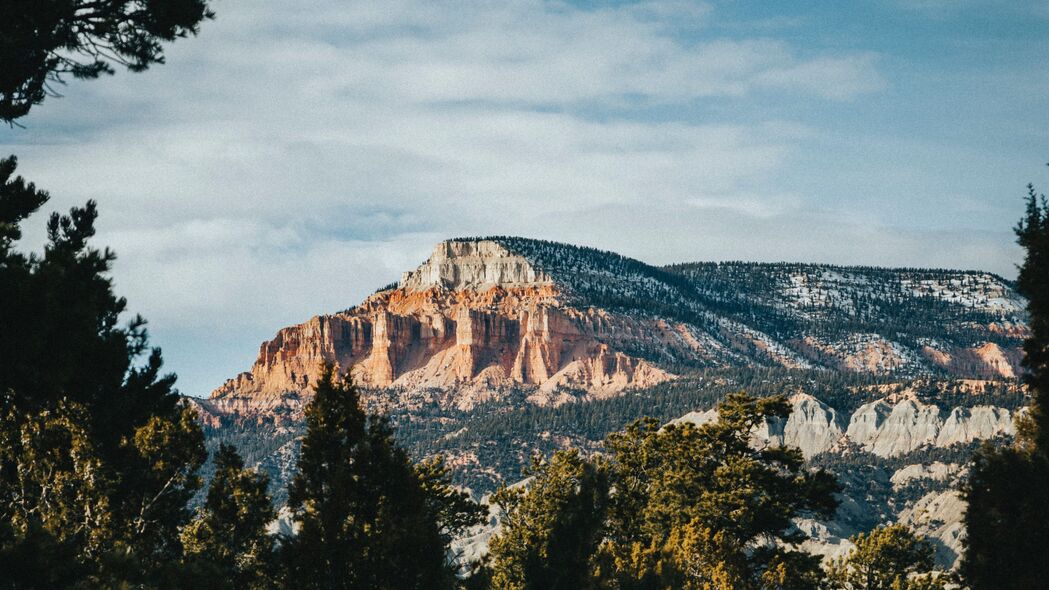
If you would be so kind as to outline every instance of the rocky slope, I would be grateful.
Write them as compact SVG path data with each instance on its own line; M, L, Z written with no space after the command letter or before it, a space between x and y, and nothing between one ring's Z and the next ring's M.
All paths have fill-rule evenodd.
M831 559L843 555L853 547L848 537L879 524L902 522L933 542L937 563L944 568L955 567L962 552L964 503L959 490L967 473L966 462L975 442L1008 440L1015 433L1013 421L1016 411L989 405L956 407L947 412L936 405L923 403L910 391L865 403L846 420L833 408L810 395L799 392L791 398L791 415L785 420L772 421L752 431L752 443L755 447L788 446L800 448L807 459L815 458L836 473L844 488L838 513L829 522L800 518L795 524L812 538L804 544L806 550ZM491 521L460 541L456 547L462 554L476 557L484 554L490 539L498 524L498 513L494 513ZM716 408L689 412L668 424L690 423L699 426L719 419ZM928 458L936 455L948 458L948 462Z
M302 415L312 383L324 361L355 377L371 407L390 414L400 439L416 456L444 453L457 481L480 494L514 481L533 453L572 447L600 453L603 436L642 416L702 422L716 418L715 403L730 391L745 390L756 395L791 394L793 414L754 433L756 443L798 446L812 464L835 470L846 489L838 515L831 522L798 522L818 538L812 547L828 556L848 549L847 536L885 522L906 521L937 540L940 563L953 564L959 548L961 508L955 490L974 446L985 440L1008 441L1024 395L1015 383L1026 328L1024 302L1004 279L982 272L844 267L793 264L697 263L658 268L608 252L533 240L497 237L443 241L422 265L352 308L282 329L262 346L254 366L217 388L208 399L195 399L211 441L236 443L250 462L271 474L278 504L297 457Z
M288 394L307 394L322 362L330 362L366 387L398 389L405 404L434 401L468 410L516 385L532 390L530 401L538 404L561 403L580 397L599 398L673 379L679 371L702 367L773 366L883 375L1014 376L1019 369L1020 341L1026 333L1022 301L1005 281L988 273L827 267L811 265L693 264L658 268L610 253L518 237L442 241L428 260L393 287L380 290L355 307L280 330L273 339L262 344L255 365L212 392L210 408L219 414L280 406Z

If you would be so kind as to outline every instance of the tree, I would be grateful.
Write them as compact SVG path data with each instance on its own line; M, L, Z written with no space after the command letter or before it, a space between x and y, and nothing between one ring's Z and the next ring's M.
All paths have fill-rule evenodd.
M581 458L577 451L556 452L548 462L533 464L533 479L525 486L501 489L492 499L505 511L500 534L491 543L492 586L499 589L562 588L614 588L619 590L710 589L807 589L817 587L823 579L819 558L796 548L806 537L793 526L793 518L804 515L829 517L835 511L837 484L828 472L804 470L800 450L752 446L751 433L768 419L787 417L789 406L782 397L759 399L732 393L719 405L719 420L699 427L690 424L661 426L657 420L645 417L605 440L606 455L590 462Z
M267 533L266 526L277 516L267 492L269 481L266 475L244 467L244 462L234 447L222 444L214 456L215 471L204 503L194 520L181 532L187 568L193 575L192 587L201 588L260 588L268 585L267 570L273 559L273 538Z
M732 393L719 407L719 420L697 427L691 424L660 426L652 419L636 422L622 433L610 435L607 441L612 487L608 536L598 558L600 576L610 588L785 588L804 587L820 578L819 559L794 548L807 537L792 526L792 518L806 514L830 517L837 506L834 494L839 488L831 475L821 470L813 472L804 469L800 450L784 448L754 448L750 433L768 419L787 417L790 407L782 397L759 399Z
M427 500L428 509L434 517L438 525L442 544L447 547L456 539L465 534L468 529L484 523L488 515L486 508L474 501L467 492L450 484L450 473L442 456L435 456L422 461L415 466L416 473ZM473 565L457 563L455 556L451 556L448 566L454 568Z
M359 391L352 383L336 377L331 366L325 366L315 387L315 394L306 411L306 429L297 472L289 486L289 504L299 529L298 534L284 539L282 550L287 585L299 588L374 588L379 589L446 588L454 586L454 572L445 559L449 534L471 520L463 511L481 514L477 507L465 507L462 496L450 493L442 471L432 465L418 472L404 451L395 444L389 424L381 417L366 415L360 404Z
M1028 299L1030 336L1024 342L1025 355L1022 362L1026 371L1023 377L1025 384L1029 387L1032 398L1026 422L1021 424L1020 448L1031 454L1049 457L1049 206L1044 195L1037 195L1033 185L1028 184L1026 215L1015 228L1018 243L1025 249L1025 257L1019 271L1016 283L1017 291Z
M504 511L500 533L491 541L490 554L492 573L492 587L499 590L568 590L594 587L591 577L590 562L602 537L608 490L606 474L600 467L584 459L577 450L556 452L546 463L535 459L529 473L532 479L526 486L503 487L494 494L491 501Z
M127 302L114 294L108 274L114 253L89 246L97 213L94 201L65 215L52 214L48 224L48 242L42 256L27 256L14 250L22 221L42 206L49 195L14 175L16 160L0 160L0 334L0 513L0 557L35 554L34 563L60 578L66 575L100 585L141 584L155 578L180 556L179 530L190 517L185 505L200 484L196 472L205 457L202 431L173 388L174 375L161 376L161 351L149 347L143 319L137 317L121 326ZM21 587L51 587L47 576L12 582Z
M164 62L162 43L197 33L200 22L213 16L205 0L1 0L0 8L0 63L4 64L0 71L0 119L9 123L27 114L33 106L42 102L50 90L49 83L62 83L63 73L85 80L113 73L113 63L122 65L135 72L145 70L152 64Z
M945 577L934 577L931 573L934 567L933 548L928 542L917 536L905 525L896 524L877 528L867 534L861 533L850 538L855 547L846 555L833 561L828 568L830 587L835 590L930 590L944 587Z
M1026 214L1016 228L1019 243L1025 250L1025 257L1018 274L1017 290L1028 299L1030 334L1024 345L1024 381L1032 398L1027 414L1018 419L1016 444L1011 447L998 449L985 445L975 456L969 480L964 490L968 507L965 516L967 532L961 572L973 589L1021 589L1042 587L1049 578L1049 523L1044 514L1045 506L1049 505L1049 207L1044 196L1039 196L1032 185L1028 185Z

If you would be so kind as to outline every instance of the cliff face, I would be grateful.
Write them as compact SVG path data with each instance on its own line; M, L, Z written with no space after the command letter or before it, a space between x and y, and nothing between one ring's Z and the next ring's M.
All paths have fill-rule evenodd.
M528 399L535 404L556 404L582 397L601 398L671 380L680 367L774 366L889 375L1013 376L1019 372L1020 341L1026 333L1021 301L1002 280L987 274L818 267L799 265L685 265L660 269L606 252L516 238L442 241L418 269L405 273L396 287L379 291L354 308L283 329L262 345L253 367L213 391L209 407L220 413L244 409L246 399L258 410L279 406L288 394L307 394L323 362L331 363L364 386L414 392L442 390L441 403L467 410L516 386L531 390Z
M537 388L535 403L557 402L556 390L582 390L595 397L611 395L630 387L647 387L672 378L672 374L646 360L625 353L621 347L688 348L675 331L680 328L655 319L612 313L593 307L580 308L564 304L562 288L523 257L492 241L441 242L429 259L415 271L406 273L397 287L374 294L358 306L343 313L315 317L305 323L280 330L274 339L263 343L254 366L214 391L211 398L220 405L235 398L251 398L261 405L276 404L287 392L307 392L323 362L331 362L339 372L350 372L358 383L367 387L419 390L433 388L458 389L452 403L466 410L485 397L478 389L519 385Z

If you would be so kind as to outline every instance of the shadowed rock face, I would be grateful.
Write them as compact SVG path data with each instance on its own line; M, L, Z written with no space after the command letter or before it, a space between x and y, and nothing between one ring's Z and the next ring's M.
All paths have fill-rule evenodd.
M673 379L681 367L775 366L864 373L913 375L939 371L958 376L1013 375L1018 369L1020 339L1027 332L1022 320L1022 302L1000 278L978 273L852 269L795 265L685 265L660 269L610 253L518 237L443 241L417 270L405 273L397 286L376 293L354 308L283 329L261 345L255 365L212 392L210 407L219 411L248 398L260 410L279 405L287 394L307 394L323 362L331 363L363 385L379 388L394 387L410 392L443 390L442 402L466 410L514 385L534 389L527 399L537 404L557 404L580 397L599 398ZM943 338L909 335L906 342L893 340L900 330L898 313L910 313L935 326L950 320L961 326ZM905 415L880 417L878 408L867 408L852 438L868 443L865 424L906 419ZM827 441L805 440L804 447L823 448ZM837 423L817 412L805 419ZM875 441L876 453L895 451ZM788 429L786 437L803 436ZM912 434L923 440L929 433Z

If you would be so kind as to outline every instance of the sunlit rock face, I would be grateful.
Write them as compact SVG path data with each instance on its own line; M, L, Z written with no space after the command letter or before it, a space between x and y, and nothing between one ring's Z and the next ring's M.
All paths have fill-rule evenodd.
M424 291L435 287L452 290L473 289L483 289L494 286L519 287L553 283L553 278L535 268L525 257L511 252L501 244L490 240L468 241L445 241L437 245L431 257L415 271L405 272L399 284L400 288L409 291Z
M989 406L979 406L972 408L955 408L945 415L937 406L926 404L910 399L905 399L893 405L882 399L860 407L851 418L847 433L848 440L876 455L886 457L901 455L928 446L948 447L954 444L989 439L999 436L1014 434L1013 415L1006 409Z
M605 434L593 425L622 425L661 408L685 415L673 422L702 426L718 419L712 402L689 408L681 401L719 381L753 384L752 374L801 374L782 392L790 395L791 415L759 425L750 435L756 448L785 445L798 448L811 465L831 465L848 489L832 521L799 520L796 525L816 537L805 547L831 557L849 550L848 536L882 523L905 520L936 540L940 564L953 564L961 534L959 505L947 491L957 488L967 459L957 445L1014 435L1014 412L995 405L993 381L1019 375L1022 340L1029 334L1023 300L1003 278L984 272L849 267L797 264L695 263L656 267L609 252L523 238L496 237L442 241L421 265L353 307L283 328L261 345L254 364L203 399L190 399L210 432L242 439L247 450L259 449L252 463L272 476L279 503L295 461L303 413L323 362L365 386L365 403L391 414L396 424L424 425L409 434L419 456L441 449L453 474L482 492L515 480L521 471L508 456L526 459L534 451L573 447L596 453ZM483 526L458 546L464 556L481 556L493 529ZM950 381L961 407L937 399L933 381ZM834 399L813 396L829 383L874 383L833 393ZM537 430L514 429L538 415ZM488 419L506 416L496 429ZM580 407L535 409L571 403ZM920 381L925 389L903 385Z
M442 242L417 270L405 274L397 287L374 294L357 307L335 315L318 316L302 324L280 330L274 339L263 343L254 366L213 392L214 401L250 398L265 406L289 392L306 393L326 361L364 386L420 390L432 388L457 389L451 403L467 409L491 396L478 388L496 388L514 385L535 386L540 392L531 398L537 403L556 403L561 399L549 393L559 389L581 390L595 397L613 395L631 387L647 387L672 378L673 374L646 360L620 350L622 344L641 345L653 350L699 348L704 344L681 336L682 327L657 319L610 312L594 307L577 307L564 303L564 288L522 256L491 240Z
M235 399L250 399L261 411L282 404L289 394L307 395L322 363L330 363L370 388L400 388L409 392L443 389L442 402L466 409L499 396L499 390L518 385L535 389L528 399L537 404L558 404L583 398L602 398L672 379L681 367L775 366L860 373L914 375L941 370L961 376L1014 375L1018 369L1020 340L1026 333L1021 300L1003 280L986 273L843 268L802 265L692 264L658 268L609 252L520 238L454 239L437 244L430 257L391 288L380 290L353 308L287 327L261 345L255 365L212 392L213 410L243 406ZM919 408L900 408L891 416L874 407L848 421L851 439L888 455L923 443L938 418ZM822 415L810 401L782 434L810 453L827 447L844 421ZM949 328L941 338L922 337L907 345L879 325L899 321L895 306L913 299L918 320L943 325L945 318L965 327L962 341ZM974 416L971 428L998 429L991 416ZM829 321L858 328L829 332L819 327ZM908 420L917 420L904 436L901 430ZM951 431L950 437L974 436Z
M790 399L791 413L787 419L773 419L756 428L752 435L752 441L757 446L771 445L797 447L807 459L826 452L839 450L851 445L881 457L899 456L924 448L949 447L955 444L1015 435L1013 412L994 406L958 407L945 414L937 406L906 398L893 402L883 398L860 406L845 425L836 411L811 395L797 394ZM670 422L676 424L685 422L700 426L717 420L717 410L691 412Z

